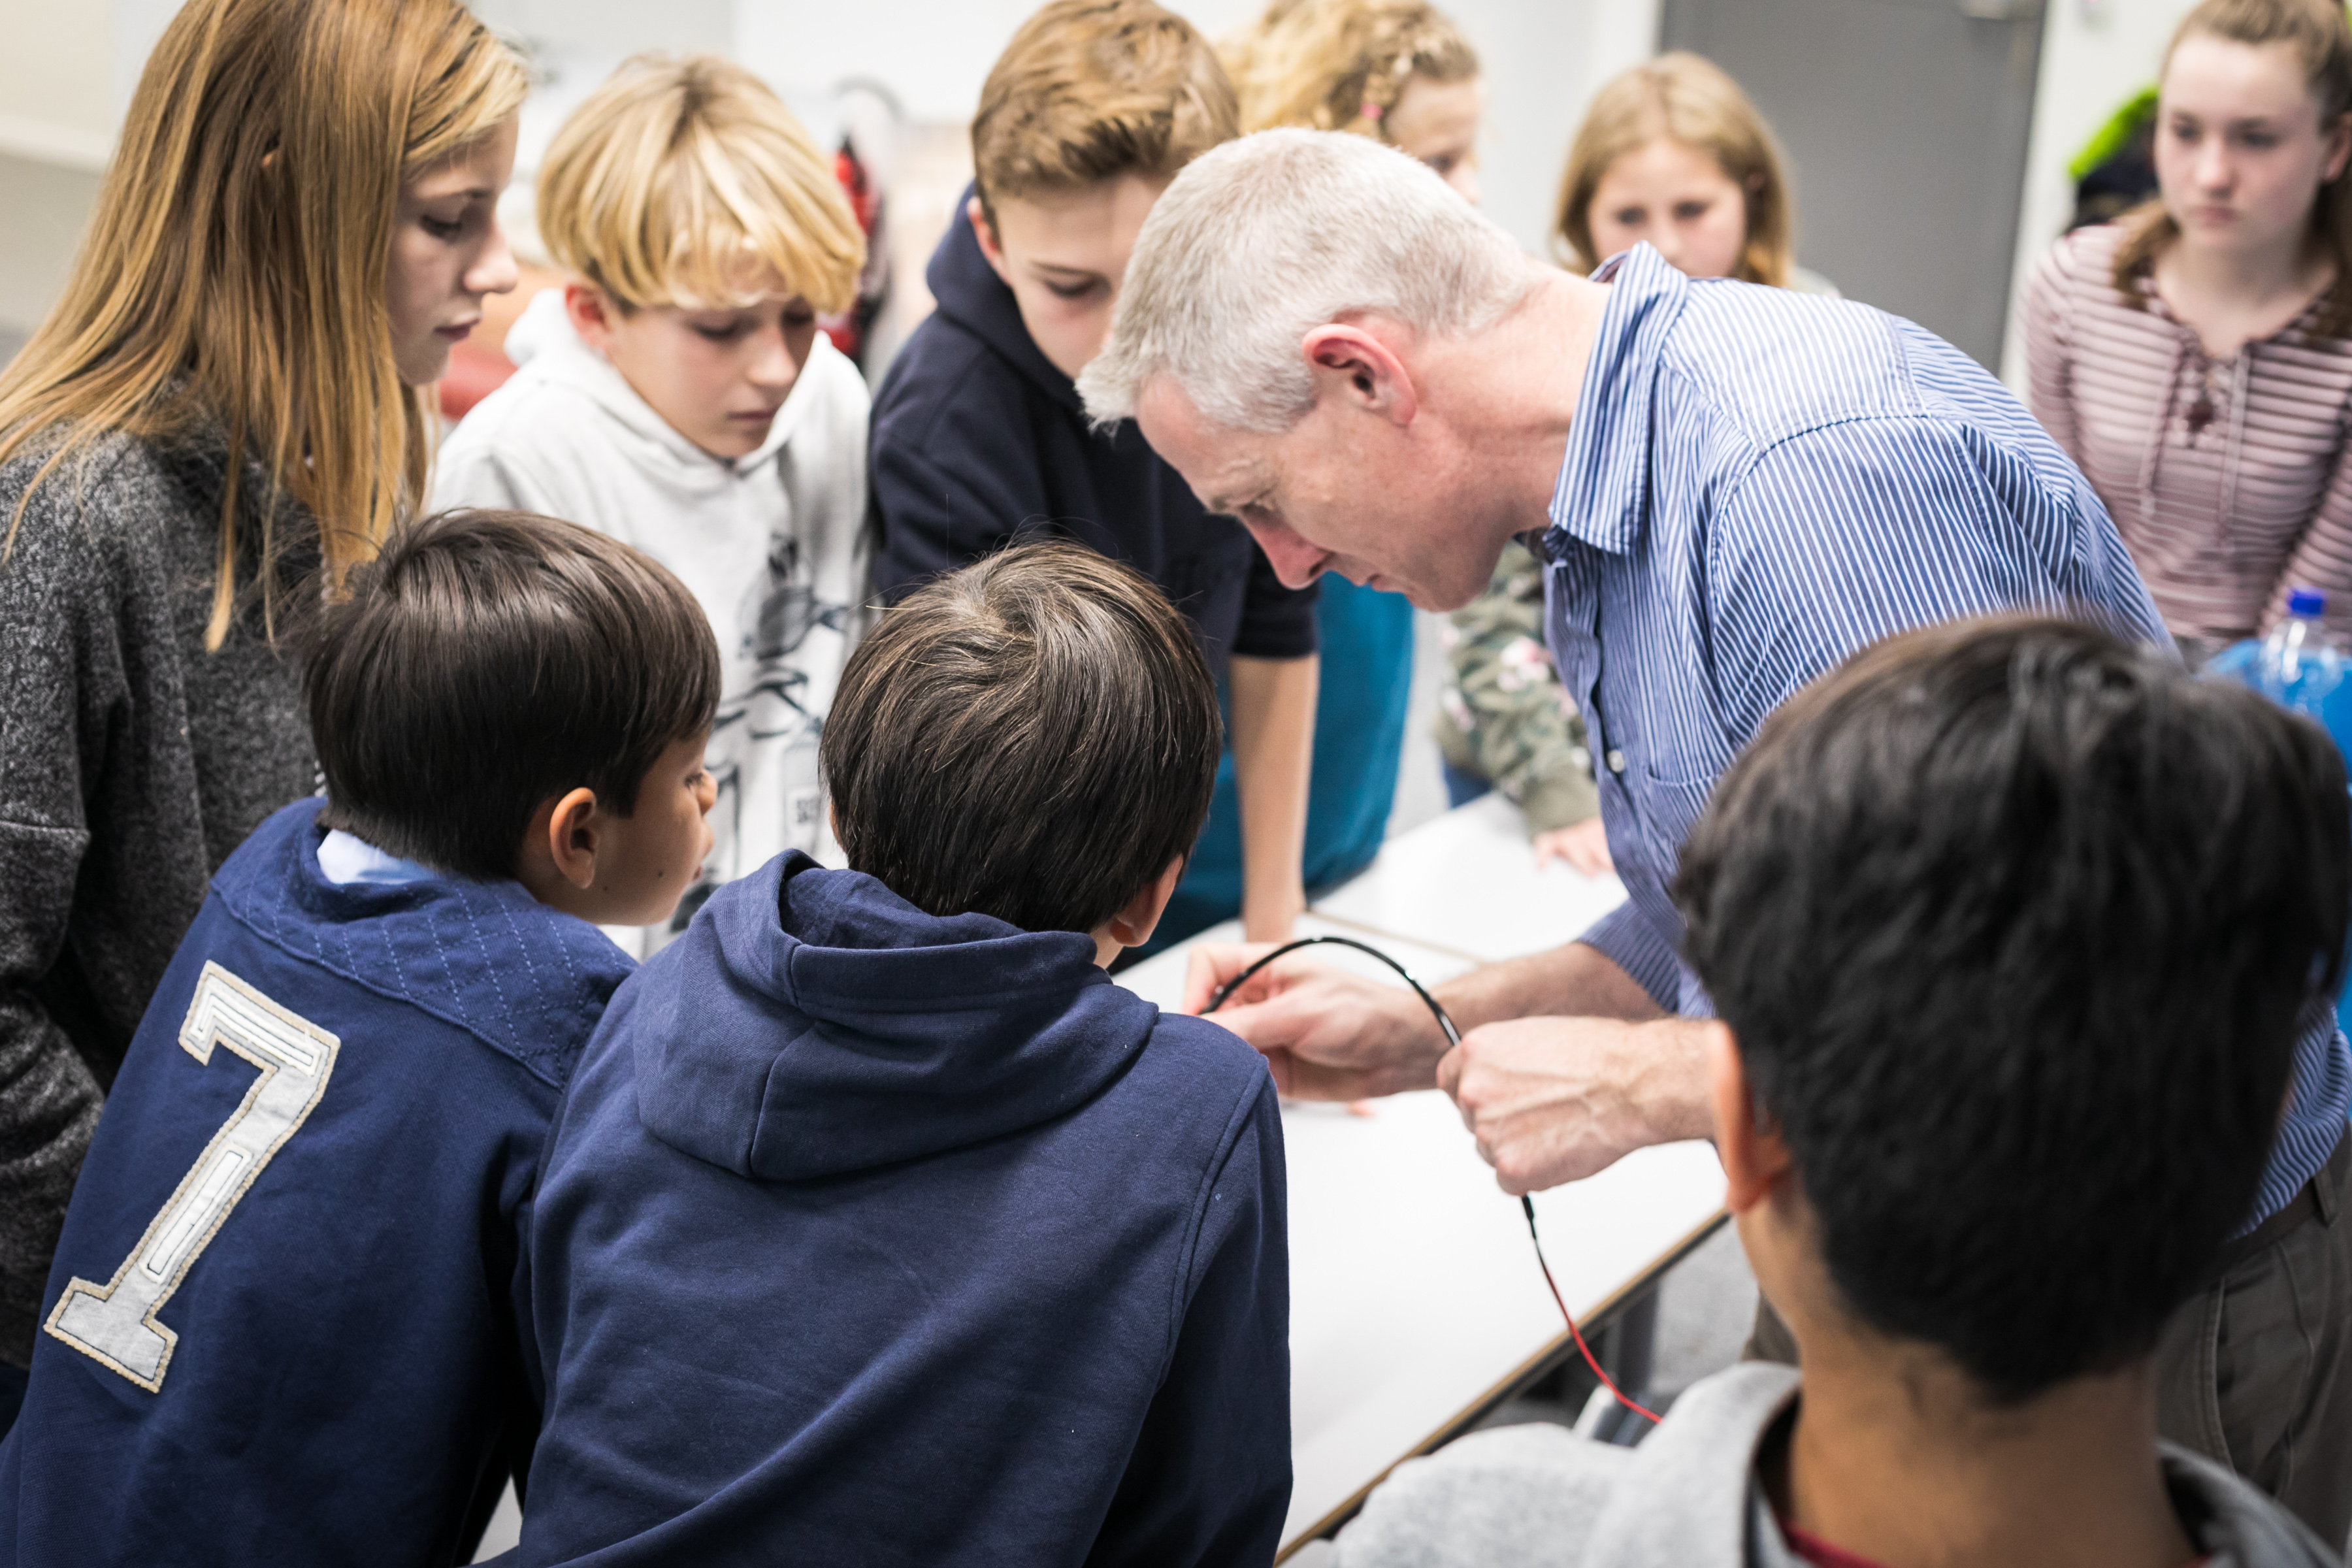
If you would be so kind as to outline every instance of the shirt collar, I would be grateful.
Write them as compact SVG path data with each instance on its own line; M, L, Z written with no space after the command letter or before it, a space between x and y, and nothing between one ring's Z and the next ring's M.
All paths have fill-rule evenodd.
M1547 552L1557 558L1570 536L1615 554L1630 553L1638 542L1645 508L1654 382L1659 352L1688 298L1690 280L1645 242L1612 258L1593 275L1594 280L1612 285L1589 359L1549 515L1552 524L1546 535Z

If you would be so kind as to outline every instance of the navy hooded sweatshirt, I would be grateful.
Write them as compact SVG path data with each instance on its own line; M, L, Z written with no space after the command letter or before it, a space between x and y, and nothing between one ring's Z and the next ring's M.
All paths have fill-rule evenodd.
M539 1369L528 1334L525 1238L545 1142L564 1077L632 962L593 926L536 902L517 881L331 882L320 868L317 797L271 816L224 864L133 1037L81 1171L49 1277L23 1413L0 1448L0 1568L107 1564L396 1568L467 1561L509 1471L526 1459L539 1417Z
M1213 1024L1160 1011L1108 981L1086 935L1025 932L987 916L929 917L867 877L788 855L715 894L687 931L622 987L583 1056L558 1121L532 1234L535 1324L551 1392L530 1476L519 1562L614 1564L1265 1563L1272 1560L1290 1489L1286 1215L1280 1124L1271 1076L1255 1051Z
M1045 532L1070 539L1145 572L1194 624L1213 670L1221 681L1231 654L1275 660L1316 653L1316 588L1287 589L1239 521L1205 512L1181 476L1151 449L1132 420L1103 432L1091 432L1075 384L1041 353L1023 323L1013 294L988 266L964 212L969 188L926 270L937 307L895 356L872 411L870 504L876 519L875 587L892 599L911 584L969 563L1015 537Z

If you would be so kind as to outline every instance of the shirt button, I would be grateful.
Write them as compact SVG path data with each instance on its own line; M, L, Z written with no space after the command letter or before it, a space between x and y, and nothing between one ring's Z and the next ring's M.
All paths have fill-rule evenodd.
M1612 748L1606 752L1605 758L1606 765L1612 773L1622 774L1625 768L1625 760L1623 752L1620 749Z

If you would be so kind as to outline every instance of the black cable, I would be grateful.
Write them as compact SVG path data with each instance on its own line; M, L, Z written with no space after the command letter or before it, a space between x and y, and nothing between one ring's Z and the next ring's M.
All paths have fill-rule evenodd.
M1461 1045L1461 1037L1453 1021L1431 993L1401 963L1379 949L1356 939L1337 935L1314 935L1283 943L1245 967L1239 974L1215 990L1202 1014L1214 1013L1238 989L1274 961L1303 947L1318 944L1340 944L1362 952L1391 968L1411 987L1433 1014L1452 1047Z
M1394 971L1428 1007L1452 1047L1462 1045L1459 1030L1435 997L1399 962L1369 943L1342 935L1317 935L1292 940L1268 952L1213 992L1202 1016L1216 1012L1240 987L1277 959L1301 948L1318 944L1339 944L1364 952ZM1660 1417L1624 1394L1599 1363L1579 1330L1552 1276L1543 1252L1531 1196L1522 1195L1521 1204L1540 1269L1572 1338L1591 1371L1622 1405L1655 1424Z

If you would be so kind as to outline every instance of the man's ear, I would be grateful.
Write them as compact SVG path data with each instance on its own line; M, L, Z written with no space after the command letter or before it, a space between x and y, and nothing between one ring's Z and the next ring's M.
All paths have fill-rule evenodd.
M1009 288L1012 284L1008 265L1004 258L999 239L986 208L976 193L966 204L965 213L985 261Z
M1107 932L1112 941L1123 947L1138 947L1149 941L1166 905L1181 877L1185 863L1181 856L1171 861L1156 880L1137 894L1135 898L1108 922Z
M583 891L594 884L596 855L601 846L602 825L594 792L583 786L541 804L525 836L520 879L529 887L550 873Z
M1301 352L1309 363L1317 386L1318 401L1333 395L1345 400L1346 405L1376 414L1400 427L1409 425L1418 413L1418 390L1402 360L1380 336L1360 324L1333 322L1313 329L1302 340Z
M1745 1214L1758 1205L1789 1177L1794 1168L1777 1129L1762 1124L1735 1036L1719 1019L1706 1024L1710 1095L1716 1141L1727 1176L1727 1205L1734 1214Z
M575 278L563 284L563 299L566 313L577 335L592 349L602 354L607 352L613 334L613 322L618 309L598 286Z

